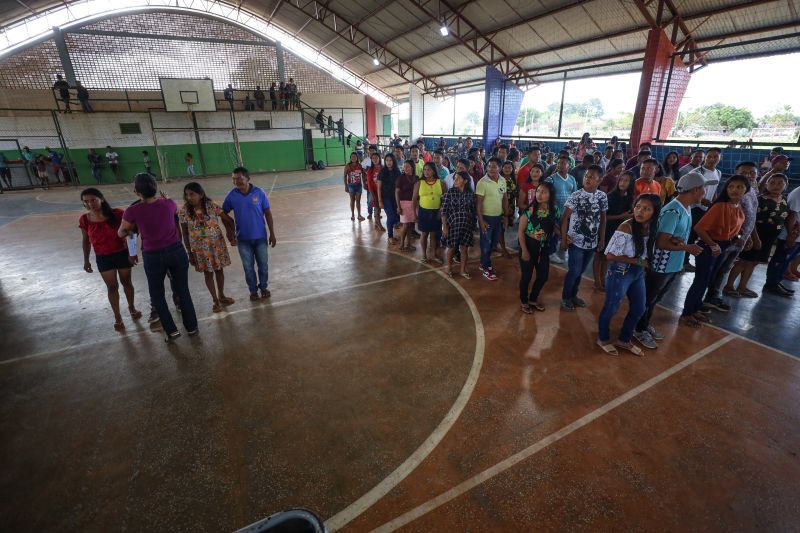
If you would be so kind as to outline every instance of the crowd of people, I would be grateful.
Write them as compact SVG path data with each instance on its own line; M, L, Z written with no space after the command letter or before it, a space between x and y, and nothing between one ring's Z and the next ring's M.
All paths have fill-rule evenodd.
M279 111L300 110L300 93L293 78L289 78L288 82L272 82L266 94L262 89L260 85L256 85L251 98L251 90L235 89L231 83L223 91L223 96L233 110L237 107L237 92L245 92L245 96L241 101L243 110L248 111L264 110ZM267 104L267 98L269 102L269 108Z
M81 192L81 199L87 211L79 220L83 241L84 271L93 272L90 256L92 249L95 254L95 265L107 288L108 298L114 314L114 330L122 331L126 328L120 309L119 285L123 287L131 319L138 320L144 315L135 306L131 268L142 259L150 298L150 324L161 324L168 343L181 335L168 305L165 290L165 279L169 279L174 306L181 315L184 327L190 336L198 334L198 322L188 282L189 265L202 275L213 302L212 312L217 313L236 302L225 294L224 269L231 265L228 244L237 248L242 262L251 302L269 298L271 294L268 288L268 247L276 247L276 236L269 201L265 192L250 182L250 176L246 168L238 167L232 171L233 187L220 205L207 196L201 184L192 181L184 186L182 206L159 191L152 173L139 173L134 178L134 190L139 199L124 210L112 208L98 188L87 188Z
M387 232L388 244L405 253L416 253L414 239L419 239L421 262L442 264L446 273L471 278L467 263L469 251L478 233L481 275L490 282L499 278L491 257L497 252L510 257L505 230L517 223L520 309L527 314L546 309L540 293L547 282L551 263L564 264L567 271L561 293L560 309L568 312L587 305L579 295L583 273L593 264L594 290L606 296L598 323L598 344L606 353L617 354L620 349L642 356L642 348L655 349L663 336L651 323L653 311L682 273L694 273L684 300L680 323L695 328L711 323L711 311L728 312L731 299L761 296L747 285L758 263L767 264L767 276L762 291L790 299L795 294L789 283L800 279L800 217L800 187L787 194L789 157L776 147L766 169L755 161L740 162L726 180L718 168L723 152L718 148L671 151L660 162L653 157L651 143L645 143L626 161L624 145L613 138L600 150L588 134L556 153L533 143L524 158L516 146L497 141L488 156L468 137L448 147L442 138L433 153L427 151L423 138L410 147L395 135L382 152L377 145L369 145L365 160L353 151L343 173L345 191L350 197L350 220L362 222L361 195L367 191L367 215L378 232ZM620 332L612 342L609 323L627 297L629 307Z

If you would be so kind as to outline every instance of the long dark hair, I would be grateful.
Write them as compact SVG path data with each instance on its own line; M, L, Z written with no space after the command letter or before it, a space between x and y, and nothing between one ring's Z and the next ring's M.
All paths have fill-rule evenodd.
M648 235L646 250L646 254L648 261L652 260L654 250L654 246L657 239L658 230L658 226L657 222L661 207L660 197L656 194L646 193L638 197L634 206L643 200L649 201L653 208L653 213L648 223L647 231ZM630 220L636 257L640 257L645 253L644 232L644 226L633 217Z
M438 179L438 169L437 169L435 164L431 162L429 162L424 164L423 169L422 177L421 179L425 180L424 169L426 168L430 168L433 174L432 173L433 178Z
M465 191L469 191L472 192L472 181L473 181L468 171L461 171L457 173L454 175L460 176L465 183Z
M556 194L555 187L552 183L547 181L542 181L538 187L544 187L548 189L549 193L548 206L549 212L548 216L555 218L556 216ZM531 213L535 213L535 212L539 207L539 203L534 192L533 199L531 205Z
M196 182L188 182L183 189L185 204L185 209L187 214L191 213L195 217L199 219L194 208L185 198L187 190L193 192L201 196L201 200L200 204L202 208L202 215L204 219L208 214L207 206L210 201L204 190L200 184Z
M722 190L717 198L713 203L730 202L730 198L727 190L729 185L733 182L738 181L742 183L746 186L746 194L751 188L750 180L746 177L738 174L735 174L728 179L725 183Z
M679 161L680 157L677 151L670 151L665 155L662 166L664 175L671 173L671 177L673 180L677 180L680 176L680 166ZM669 165L668 162L669 156L673 154L676 156L676 161L673 165Z
M91 187L83 190L80 195L80 196L82 202L85 195L91 195L97 197L101 200L101 211L111 225L114 226L115 222L115 216L113 210L100 190L96 188Z

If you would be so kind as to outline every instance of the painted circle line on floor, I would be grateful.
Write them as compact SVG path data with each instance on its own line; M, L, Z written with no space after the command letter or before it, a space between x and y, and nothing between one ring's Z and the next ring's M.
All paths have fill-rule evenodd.
M476 385L483 363L485 347L485 333L480 315L474 302L464 288L453 279L446 276L442 270L432 269L441 277L455 287L467 304L474 319L476 336L475 351L471 368L466 380L456 400L440 423L418 448L399 466L384 479L359 499L326 521L325 525L331 533L340 529L372 506L396 486L421 464L439 444L455 423L469 400ZM387 252L417 262L408 256L394 251L366 245L355 245L355 246Z

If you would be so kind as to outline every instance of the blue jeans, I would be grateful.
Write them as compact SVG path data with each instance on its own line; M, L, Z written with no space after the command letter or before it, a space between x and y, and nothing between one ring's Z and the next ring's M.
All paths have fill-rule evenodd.
M618 262L610 262L605 282L605 301L599 317L599 340L605 343L610 342L610 322L618 311L626 294L629 301L629 309L622 326L619 336L619 341L625 343L630 342L636 324L645 313L646 305L645 269L641 266Z
M797 243L792 247L787 248L785 240L778 239L776 243L775 251L767 266L766 279L764 287L771 288L775 288L781 281L785 272L791 263L800 253L800 243Z
M244 270L246 282L250 293L255 294L259 288L265 290L268 285L268 244L266 238L252 240L239 240L237 246ZM258 277L253 264L256 263L258 268Z
M568 250L568 271L565 278L564 286L562 292L562 300L571 300L577 296L582 274L591 262L596 251L595 249L583 249L571 244Z
M100 167L98 166L92 166L91 169L91 173L97 184L100 184L102 179L102 172Z
M486 231L480 230L480 266L485 269L492 267L491 259L491 255L499 240L500 235L503 230L502 221L502 216L488 216L484 215L483 218L487 225Z
M399 222L399 216L397 211L396 201L394 195L382 195L384 212L386 213L386 227L389 239L394 237L394 225Z
M373 215L372 196L370 191L368 187L366 190L367 208L368 215Z
M725 251L730 244L730 241L716 241L721 249L721 254L716 257L712 256L710 249L706 243L702 241L697 242L704 249L695 259L696 270L692 284L686 294L682 316L690 316L700 311L703 303L703 298L710 282L713 278L720 266L725 256Z
M147 277L151 305L155 308L165 332L169 334L177 331L177 327L169 310L165 296L164 278L170 274L173 294L177 296L180 303L183 325L187 331L192 331L197 329L198 324L196 315L188 285L188 276L189 260L183 245L179 242L155 251L142 252L145 273Z

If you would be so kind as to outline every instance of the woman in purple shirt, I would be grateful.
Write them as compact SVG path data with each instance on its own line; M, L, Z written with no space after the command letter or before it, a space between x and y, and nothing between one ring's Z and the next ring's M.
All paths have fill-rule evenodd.
M176 216L178 208L176 203L163 195L157 197L157 186L154 178L149 174L141 173L134 176L134 191L141 198L141 202L128 207L123 214L123 218L118 234L122 237L132 234L133 227L137 227L142 239L143 263L148 282L150 297L166 333L166 343L181 335L168 308L165 296L164 279L168 272L172 278L173 290L180 302L183 324L190 336L198 333L197 318L188 286L188 256L182 244Z

